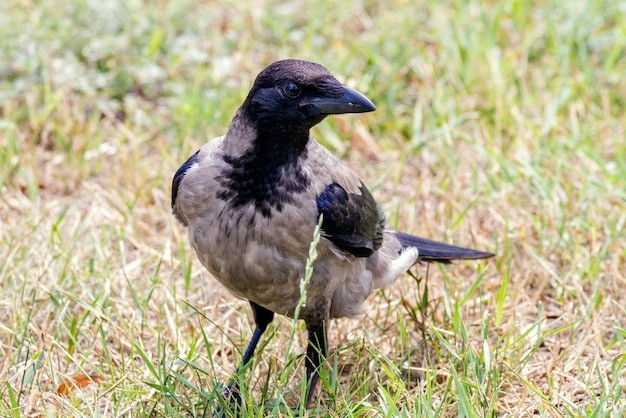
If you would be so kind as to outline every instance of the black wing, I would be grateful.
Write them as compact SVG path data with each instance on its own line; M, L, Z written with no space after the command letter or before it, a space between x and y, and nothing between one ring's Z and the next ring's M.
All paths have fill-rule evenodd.
M382 244L385 219L381 209L367 188L361 184L359 188L361 194L349 193L336 182L327 186L316 198L318 213L323 216L322 225L322 234L340 249L357 257L370 257Z
M198 151L192 155L177 171L174 176L172 184L172 188L171 203L172 209L174 209L178 192L179 187L182 180L184 178L187 171L191 166L197 163L199 151Z

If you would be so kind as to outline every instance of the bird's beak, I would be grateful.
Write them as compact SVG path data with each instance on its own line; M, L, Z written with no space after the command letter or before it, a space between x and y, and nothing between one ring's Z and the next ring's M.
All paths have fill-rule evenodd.
M317 97L312 100L310 104L314 106L323 114L334 114L357 113L361 113L373 111L376 109L375 105L365 96L357 91L342 85L344 91L343 95L336 97Z

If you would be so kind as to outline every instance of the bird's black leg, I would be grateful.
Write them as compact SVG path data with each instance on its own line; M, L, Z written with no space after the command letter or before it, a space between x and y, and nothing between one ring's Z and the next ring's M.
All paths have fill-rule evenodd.
M327 342L325 321L321 320L322 321L307 322L308 338L309 338L307 350L306 367L307 390L306 395L306 401L305 406L308 407L311 402L319 377L319 368L322 361L326 358L327 350Z
M272 321L274 316L274 312L262 307L254 302L250 301L256 327L246 350L243 356L242 361L236 372L237 375L249 362L252 358L261 336L266 331L267 327ZM224 391L223 396L226 399L239 404L241 403L241 398L239 392L238 383L236 379L230 382Z

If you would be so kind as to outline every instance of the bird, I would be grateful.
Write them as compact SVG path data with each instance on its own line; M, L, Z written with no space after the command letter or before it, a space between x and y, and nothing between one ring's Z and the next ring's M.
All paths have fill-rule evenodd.
M418 262L449 262L460 259L483 259L493 257L493 253L450 245L386 228L384 213L372 194L354 172L312 136L310 130L329 115L371 112L377 108L365 95L341 83L322 64L287 58L273 63L258 74L247 96L232 118L225 135L209 141L180 167L173 177L171 206L174 217L187 228L189 241L201 264L236 297L249 300L256 328L239 365L241 369L250 362L261 337L276 314L293 317L301 298L300 287L316 226L321 225L316 259L298 319L304 320L308 334L305 362L307 388L304 401L305 407L310 406L319 377L319 368L327 354L327 328L329 319L360 316L364 301L374 290L388 285ZM241 403L238 384L233 379L223 392L224 399Z

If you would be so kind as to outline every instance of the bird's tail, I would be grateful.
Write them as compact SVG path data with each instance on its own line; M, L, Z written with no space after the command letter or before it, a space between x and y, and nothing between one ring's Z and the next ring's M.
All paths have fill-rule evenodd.
M394 234L404 248L412 247L417 248L419 252L418 261L448 263L453 260L462 259L481 259L493 257L494 253L485 252L472 249L455 246L415 236L400 232L394 232Z

